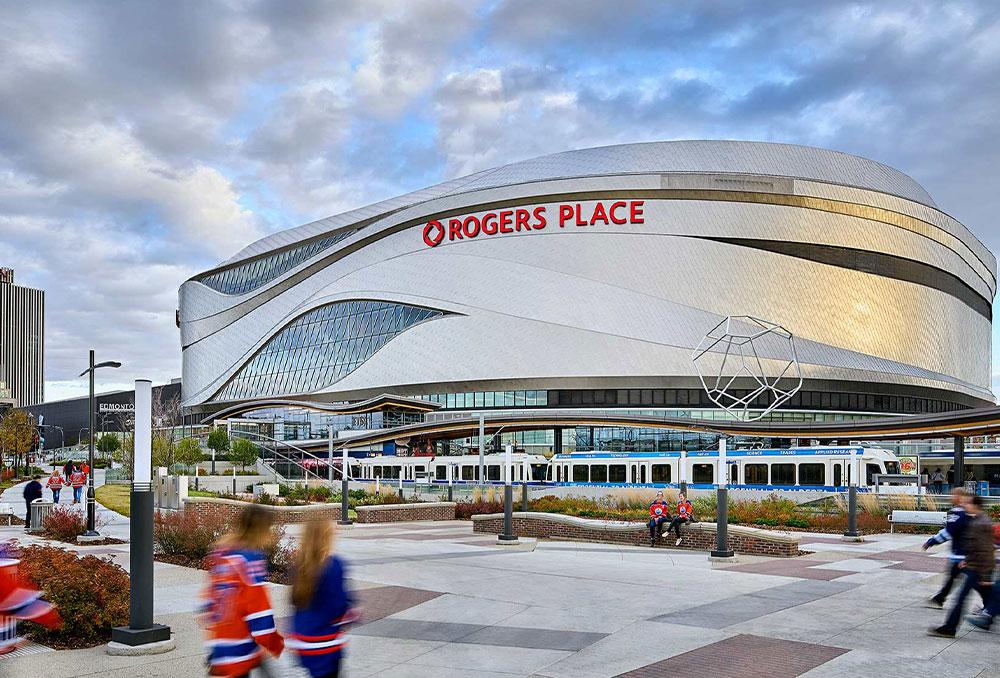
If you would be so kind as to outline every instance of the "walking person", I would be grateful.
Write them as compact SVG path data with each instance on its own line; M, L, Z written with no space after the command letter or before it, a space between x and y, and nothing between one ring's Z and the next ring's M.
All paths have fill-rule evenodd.
M945 477L940 467L937 467L930 477L932 493L936 495L939 495L943 493L943 486L945 481Z
M63 467L63 476L68 480L74 469L72 461L67 461Z
M29 620L50 629L60 626L63 622L57 611L48 603L43 600L39 591L27 588L23 578L19 577L18 568L20 562L14 549L8 545L0 544L0 656L12 652L25 642L17 633L17 622L23 620Z
M47 479L46 488L50 490L52 494L52 499L54 504L60 504L60 494L61 490L66 483L58 468L53 470L52 475Z
M315 520L306 524L301 543L295 559L295 578L291 588L291 598L295 611L292 624L292 632L285 645L297 654L299 661L312 678L335 678L339 675L346 642L344 636L345 628L354 618L352 597L345 586L346 570L344 563L334 552L334 526L331 520Z
M990 629L996 616L1000 613L1000 578L991 585L989 598L983 610L977 614L967 616L966 620L973 625L985 630ZM996 549L1000 549L1000 524L995 524L993 528L994 545Z
M964 533L970 520L964 505L967 494L964 489L957 487L951 490L951 499L953 506L947 513L945 526L921 546L925 550L950 540L951 552L949 559L949 567L946 572L944 582L940 590L927 602L927 606L937 609L942 609L955 581L960 575L959 563L963 562L965 555Z
M251 670L261 666L266 652L279 657L285 643L276 628L272 608L267 591L265 551L273 542L271 514L258 505L252 505L239 514L232 532L222 538L210 558L209 585L205 593L205 625L209 655L209 675L235 678L249 675Z
M669 526L667 532L674 531L676 535L675 546L679 546L682 542L682 538L680 529L682 525L686 524L692 521L693 517L693 507L690 501L687 500L685 495L682 492L679 496L676 515L671 521Z
M31 504L34 500L42 498L43 492L39 474L35 476L28 482L23 491L23 495L26 505L25 528L27 532L32 529L31 516Z
M664 498L663 491L657 491L655 497L649 508L650 517L648 523L650 535L650 545L655 546L656 538L662 535L662 528L664 524L668 524L670 520L669 504Z
M69 481L73 491L73 504L77 504L81 502L82 490L88 480L86 476L79 467L74 467L73 471L69 477Z
M976 588L982 596L986 589L985 585L992 581L995 559L992 523L983 511L983 499L978 496L965 496L964 505L969 518L964 535L965 556L958 566L962 577L960 590L943 625L929 630L929 635L954 638L962 617L965 600L971 591Z

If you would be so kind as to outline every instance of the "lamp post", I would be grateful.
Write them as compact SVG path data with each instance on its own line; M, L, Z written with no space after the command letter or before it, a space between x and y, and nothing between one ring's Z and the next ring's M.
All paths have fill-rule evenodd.
M341 490L341 518L339 522L340 525L351 525L352 523L349 517L349 455L346 445L342 451L342 466L341 473L342 477ZM332 467L332 457L331 459L331 469Z
M135 405L134 468L132 490L130 494L130 577L129 626L112 628L112 641L108 646L108 653L113 655L156 654L174 649L170 627L153 623L153 554L153 503L151 449L152 432L151 425L152 386L149 380L136 380Z
M505 468L504 503L503 534L499 535L497 543L503 545L514 545L518 544L518 537L513 533L512 516L513 489L512 484L513 467L512 460L512 444L507 444L505 452Z
M848 526L843 536L844 541L859 541L863 539L859 534L857 530L857 493L858 473L859 473L857 452L856 448L851 450L849 481L848 506Z
M725 436L719 436L717 506L717 517L716 522L717 528L716 549L710 553L710 559L717 560L730 560L734 558L734 553L728 546L728 496L727 483L728 477L727 454L727 441Z
M115 361L107 361L95 364L95 352L92 348L89 353L89 368L83 372L79 376L89 375L89 430L88 461L89 466L87 500L87 529L82 536L86 540L98 539L100 535L96 532L96 514L94 480L94 466L95 444L94 437L95 415L95 371L100 368L120 368L122 363Z

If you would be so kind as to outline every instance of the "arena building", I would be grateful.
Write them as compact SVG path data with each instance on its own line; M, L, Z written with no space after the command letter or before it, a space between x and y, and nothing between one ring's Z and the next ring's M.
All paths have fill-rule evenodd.
M221 418L263 423L268 434L303 440L371 426L371 411L387 423L494 410L627 408L639 412L705 418L729 416L707 397L692 361L692 352L707 332L728 316L749 315L779 324L794 335L803 388L770 416L778 420L809 421L938 412L991 405L991 309L996 287L996 258L967 228L941 210L920 184L898 171L867 159L823 149L757 142L679 141L614 146L565 152L502 166L265 237L181 286L178 317L183 351L183 402L190 422ZM595 448L643 433L573 430L571 446ZM549 448L563 433L536 431L519 434L519 442ZM763 370L779 370L781 355L760 355Z

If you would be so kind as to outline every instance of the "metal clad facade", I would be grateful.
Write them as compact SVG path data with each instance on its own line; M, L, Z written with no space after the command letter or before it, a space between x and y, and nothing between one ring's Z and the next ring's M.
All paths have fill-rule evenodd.
M44 398L44 294L42 290L19 286L13 283L13 273L6 268L4 276L0 278L0 400L13 400L16 406L27 406L42 402Z

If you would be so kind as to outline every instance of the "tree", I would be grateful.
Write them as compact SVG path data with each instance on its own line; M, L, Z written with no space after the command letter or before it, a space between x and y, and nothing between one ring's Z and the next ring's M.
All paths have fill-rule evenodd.
M35 429L32 420L27 413L19 410L10 410L0 421L0 468L3 468L7 456L13 457L15 475L20 468L21 456L25 457L25 466L27 466L27 455L32 447L35 433Z
M175 451L175 458L177 462L189 467L202 461L204 456L199 443L196 439L188 437L181 440L176 444Z
M225 427L215 427L210 433L207 440L207 446L211 449L215 451L217 455L221 455L229 450L230 442L227 431Z
M247 465L255 464L259 455L256 446L249 440L242 438L238 438L232 441L229 459L234 465L239 463L245 472Z
M117 452L121 447L121 441L117 434L104 433L96 442L96 449L101 452L105 459Z
M151 457L153 467L165 467L169 468L174 462L174 447L172 442L169 437L161 434L157 434L153 436L151 443Z

